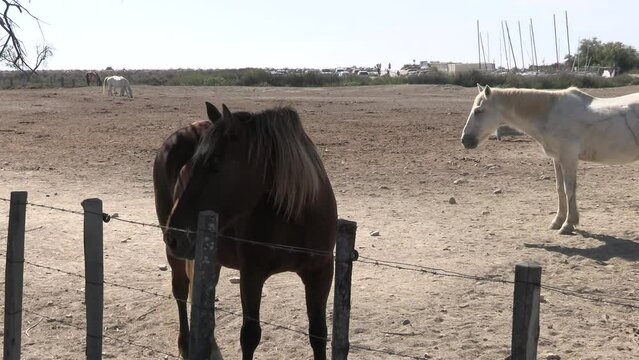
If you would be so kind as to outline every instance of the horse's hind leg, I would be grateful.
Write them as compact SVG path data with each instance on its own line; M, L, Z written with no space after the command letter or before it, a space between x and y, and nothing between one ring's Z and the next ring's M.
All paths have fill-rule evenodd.
M576 156L565 160L562 157L561 166L563 175L567 206L567 217L559 232L560 234L565 235L572 234L575 228L575 226L579 224L579 216L576 199L576 190L577 184L576 179L577 163L578 161Z
M565 191L564 186L564 182L563 171L560 163L558 159L553 159L556 178L556 185L558 197L558 208L557 213L555 217L550 226L550 229L557 230L561 228L566 219L567 215L567 200Z
M262 291L264 282L266 278L262 273L242 270L240 274L240 288L243 313L243 322L241 330L240 339L243 360L252 360L255 351L261 339L261 328L259 318Z
M326 304L332 283L333 271L332 263L330 267L311 272L303 272L299 274L305 286L307 311L309 322L309 337L315 360L326 360L326 354L327 333L326 316Z

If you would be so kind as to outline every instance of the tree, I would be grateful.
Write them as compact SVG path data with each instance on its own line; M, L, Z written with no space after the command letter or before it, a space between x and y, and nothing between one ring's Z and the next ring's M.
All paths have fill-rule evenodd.
M23 72L30 73L35 73L38 68L45 63L45 61L53 55L53 51L51 47L47 45L42 45L36 46L36 58L30 61L24 44L16 33L17 25L12 19L16 14L15 11L21 14L24 13L37 22L40 27L41 20L30 13L28 9L23 6L20 0L1 0L4 5L4 10L0 16L0 62L4 63L10 67Z
M631 46L618 42L610 42L604 43L595 37L594 38L581 40L576 56L578 57L580 63L604 67L610 67L617 66L621 72L629 71L636 67L639 67L639 55L636 49ZM572 62L573 59L566 59Z

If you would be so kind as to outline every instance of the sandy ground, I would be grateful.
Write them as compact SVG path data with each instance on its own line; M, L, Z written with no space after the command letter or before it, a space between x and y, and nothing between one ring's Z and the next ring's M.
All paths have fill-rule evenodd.
M28 190L30 202L78 210L82 199L100 197L107 213L118 213L121 219L155 223L151 168L156 148L173 130L206 116L204 102L225 103L233 110L258 110L285 103L298 109L308 132L320 150L337 196L340 217L358 221L357 248L362 256L440 268L500 280L513 280L515 263L528 259L543 265L542 283L589 294L610 301L639 305L639 203L638 164L611 166L580 163L578 196L582 223L576 236L561 236L547 229L556 207L553 167L537 144L525 138L489 142L479 149L467 152L458 141L476 90L450 86L399 86L331 88L137 87L134 100L104 97L99 88L0 91L0 197L8 198L10 191ZM352 292L351 343L360 346L427 359L504 359L510 352L513 285L417 273L355 262ZM165 359L176 355L177 310L170 297L170 272L159 269L166 262L160 230L113 221L105 225L105 275L104 358ZM563 359L639 359L639 313L636 308L592 301L543 289L539 346L540 359L553 352ZM84 279L26 263L25 267L23 359L84 359ZM29 206L27 216L26 261L74 273L83 273L82 216ZM301 281L292 274L276 275L266 283L262 305L262 320L304 331L307 325ZM312 352L305 335L265 324L255 359L310 359ZM216 336L227 359L240 359L239 331L241 317L218 312ZM224 269L217 291L220 309L240 313L239 288L228 280L237 273ZM5 255L8 204L0 200L0 254ZM395 355L352 349L351 359L395 359ZM591 91L598 96L614 96L639 91L637 87ZM124 289L118 283L158 294ZM458 204L448 204L452 196Z

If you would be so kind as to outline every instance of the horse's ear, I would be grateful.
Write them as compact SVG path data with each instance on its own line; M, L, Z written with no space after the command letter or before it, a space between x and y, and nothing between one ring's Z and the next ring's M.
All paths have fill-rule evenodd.
M206 106L208 119L213 123L214 123L222 117L222 115L219 111L214 105L209 102L205 102Z
M487 84L484 88L484 93L486 98L490 96L491 94L491 89Z
M478 82L476 85L478 89L479 94L480 93L484 91L484 87L482 87Z
M232 115L228 108L225 104L222 105L223 109L223 117L229 120L232 119Z

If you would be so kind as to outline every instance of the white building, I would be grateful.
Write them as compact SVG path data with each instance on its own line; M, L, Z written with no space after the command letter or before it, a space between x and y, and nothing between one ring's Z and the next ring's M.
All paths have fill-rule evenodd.
M483 63L479 64L477 63L465 63L443 62L437 62L428 63L429 66L436 69L441 72L452 73L457 73L468 72L476 70L487 71L493 71L496 69L494 63Z

